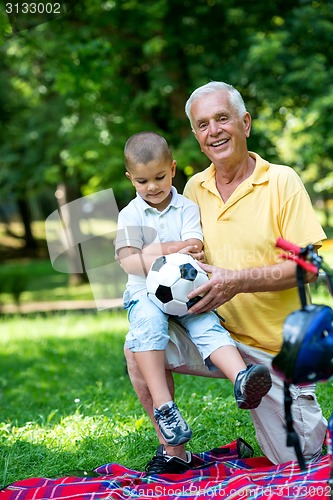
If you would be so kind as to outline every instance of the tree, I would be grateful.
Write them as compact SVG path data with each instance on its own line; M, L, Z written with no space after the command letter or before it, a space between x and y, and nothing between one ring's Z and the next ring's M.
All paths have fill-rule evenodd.
M254 43L251 44L246 64L246 70L251 69L255 83L251 91L257 96L262 96L262 102L258 112L258 131L270 147L273 156L293 166L301 173L303 180L307 183L310 193L316 198L320 197L325 202L333 196L333 148L332 132L333 124L332 112L333 106L333 56L330 48L333 35L333 4L329 1L318 2L304 1L298 7L294 7L286 17L274 16L271 31L259 31L253 35Z
M16 192L25 194L46 184L55 190L58 184L76 186L78 193L86 194L108 187L113 187L121 208L134 194L124 175L123 147L127 138L135 132L150 129L162 133L171 144L178 163L177 187L181 190L189 174L208 164L196 145L184 112L185 101L194 88L211 80L223 80L233 84L241 91L255 119L250 145L265 157L289 163L299 169L306 180L310 179L315 189L314 195L330 194L332 145L325 131L331 129L331 114L323 113L332 103L332 59L330 41L332 37L332 4L327 1L293 0L289 1L202 0L194 1L156 0L143 3L135 0L104 1L84 0L71 8L66 16L10 37L2 47L2 70L7 87L3 124L6 128L6 139L0 139L1 181Z

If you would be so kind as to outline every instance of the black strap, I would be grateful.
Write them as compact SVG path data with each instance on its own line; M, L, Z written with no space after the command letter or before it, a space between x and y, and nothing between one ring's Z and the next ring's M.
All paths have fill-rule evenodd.
M305 273L302 267L298 265L297 266L296 272L297 284L302 310L304 310L307 304L307 300L305 286L304 273Z
M287 443L286 443L288 447L293 446L295 451L299 466L302 471L306 471L305 461L301 449L298 435L294 429L292 415L291 411L292 399L290 392L288 383L284 382L284 396L285 416L287 435Z

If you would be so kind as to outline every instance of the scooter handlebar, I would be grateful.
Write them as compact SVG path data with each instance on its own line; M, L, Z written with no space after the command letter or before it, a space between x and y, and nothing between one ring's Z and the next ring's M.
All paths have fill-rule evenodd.
M301 249L302 248L298 246L283 239L284 238L279 237L276 241L276 245L277 247L282 249L283 250L291 252L298 256L299 254L300 256Z

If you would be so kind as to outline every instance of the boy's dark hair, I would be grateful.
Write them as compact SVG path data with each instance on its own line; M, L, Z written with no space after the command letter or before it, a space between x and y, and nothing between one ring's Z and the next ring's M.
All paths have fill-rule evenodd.
M128 171L137 164L147 164L153 160L162 158L164 160L172 162L172 155L167 142L160 134L148 131L150 132L142 132L135 134L128 139L125 145L124 151L126 171Z

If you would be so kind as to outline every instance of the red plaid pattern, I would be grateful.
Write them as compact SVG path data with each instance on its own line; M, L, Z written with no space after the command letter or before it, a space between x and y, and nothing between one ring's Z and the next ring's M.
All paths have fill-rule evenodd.
M233 500L254 499L276 500L287 499L330 499L330 489L327 482L329 475L329 460L326 454L317 463L307 465L307 471L300 471L297 461L273 466L265 457L240 459L238 451L238 439L228 445L206 452L194 454L194 464L198 469L175 475L157 475L146 477L145 473L129 469L114 463L103 465L94 470L98 477L76 477L70 476L57 479L31 478L14 483L0 491L0 500L66 500L90 500L105 499L112 500L149 499L169 500L174 499L198 500L221 499ZM204 461L214 462L203 468L202 467Z

